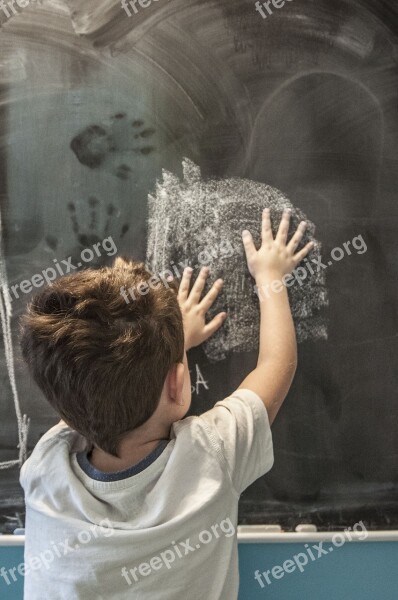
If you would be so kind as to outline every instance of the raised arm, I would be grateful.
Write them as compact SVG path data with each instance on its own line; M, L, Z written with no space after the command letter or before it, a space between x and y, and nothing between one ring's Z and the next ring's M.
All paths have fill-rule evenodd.
M295 253L306 229L306 223L302 221L292 239L288 242L288 235L290 219L290 211L285 209L275 240L272 233L269 209L265 209L262 218L262 241L260 249L256 249L250 232L245 230L242 235L249 271L255 280L260 304L260 342L257 366L242 382L239 388L251 389L262 399L268 412L270 422L273 422L287 394L293 379L297 365L297 347L294 326L290 308L286 285L291 279L290 273L305 257L313 247L313 242L308 243L300 252Z

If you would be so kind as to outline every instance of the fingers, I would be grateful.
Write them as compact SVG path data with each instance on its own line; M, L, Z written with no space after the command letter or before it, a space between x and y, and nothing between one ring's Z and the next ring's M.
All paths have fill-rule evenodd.
M242 239L244 247L246 258L248 263L249 263L255 258L257 251L255 247L251 233L247 230L242 231Z
M189 292L191 283L193 270L191 267L187 267L184 271L180 286L178 292L178 299L181 303L188 299L199 306L205 313L212 306L223 286L223 280L218 278L204 298L200 301L201 296L206 283L206 281L209 275L209 270L206 266L202 268L192 288L191 292Z
M191 267L187 267L186 269L185 267L179 288L178 295L178 299L182 301L186 300L189 294L190 285L192 276L193 269Z
M291 209L285 209L283 213L277 234L275 240L280 243L286 244L288 236L289 228L290 223Z
M218 279L213 285L209 291L202 300L199 305L199 307L205 314L214 303L222 289L224 283L222 279Z
M208 324L206 324L203 331L204 335L204 339L203 341L207 340L212 335L222 326L225 321L227 317L227 313L223 312L224 313L220 313L213 318Z
M273 235L271 225L270 214L270 210L269 208L265 208L262 215L262 233L261 231L262 239L262 243L272 242L273 240Z
M301 241L303 237L307 227L307 223L305 221L301 221L295 233L291 239L287 246L288 250L290 250L293 254L296 249Z
M293 257L295 265L298 265L308 254L314 247L315 243L312 241L308 243L307 242L306 246Z
M209 270L207 267L203 267L200 272L195 282L189 295L189 299L196 303L199 303L200 298L206 283L207 278L209 274Z

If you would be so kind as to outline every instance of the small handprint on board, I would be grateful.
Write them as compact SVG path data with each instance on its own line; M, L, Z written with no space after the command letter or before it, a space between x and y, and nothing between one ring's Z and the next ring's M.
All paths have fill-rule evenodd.
M129 230L129 224L125 223L119 229L118 220L118 210L111 202L104 207L96 197L90 196L87 202L89 217L88 223L83 225L78 208L74 202L70 202L67 206L71 226L75 239L75 244L68 254L72 259L73 264L77 265L80 261L82 251L103 243L105 239L111 236L115 238L115 242L122 240ZM104 253L99 256L95 256L88 266L96 268L109 262L107 255ZM58 246L58 240L55 236L49 235L46 238L46 242L49 248L56 253ZM119 231L115 236L115 230Z
M110 116L108 124L91 124L73 138L70 145L72 150L81 164L91 169L97 169L106 171L121 180L130 180L134 174L134 167L137 162L137 157L147 157L156 151L156 131L154 127L147 126L144 120L135 118L131 119L123 111Z

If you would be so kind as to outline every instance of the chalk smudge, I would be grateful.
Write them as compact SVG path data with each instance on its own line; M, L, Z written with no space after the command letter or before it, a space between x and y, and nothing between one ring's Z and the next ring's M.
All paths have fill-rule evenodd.
M259 320L259 308L253 280L248 272L241 240L241 231L246 228L250 230L258 248L260 240L260 223L263 208L270 207L273 230L277 230L284 207L292 208L291 232L296 229L301 220L308 220L308 229L298 249L312 239L316 242L310 257L316 260L320 259L321 244L314 239L315 225L278 190L267 185L249 180L235 178L203 181L200 168L188 159L183 159L183 181L170 172L163 171L163 181L157 183L155 196L149 195L147 266L153 273L160 273L181 261L188 260L195 269L198 257L203 248L219 247L222 242L231 244L234 250L233 254L227 258L209 254L210 275L206 289L220 276L225 280L223 291L209 313L209 319L223 309L227 311L229 317L222 329L203 345L209 361L223 360L229 352L247 352L258 348ZM327 339L326 317L323 310L327 305L327 295L324 272L315 267L300 287L297 283L288 290L298 341Z
M12 312L5 261L3 253L3 241L2 237L3 231L2 225L1 210L0 213L0 316L5 353L7 369L14 402L18 431L18 440L19 458L15 460L0 462L0 470L11 468L15 466L22 466L27 457L27 447L29 424L29 420L27 415L22 415L16 383L14 363L14 354L12 340L11 320Z

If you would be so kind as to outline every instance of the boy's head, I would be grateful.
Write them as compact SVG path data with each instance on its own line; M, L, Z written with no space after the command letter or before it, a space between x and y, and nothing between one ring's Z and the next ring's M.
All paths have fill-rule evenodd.
M118 258L113 267L82 271L59 279L36 296L22 319L22 353L37 384L64 421L98 447L110 454L118 456L118 446L124 435L146 422L156 410L162 395L169 396L171 387L164 389L169 378L175 379L175 369L179 372L179 390L184 392L186 404L190 399L190 384L181 381L181 362L186 365L182 316L173 282L150 288L148 294L135 294L135 300L127 304L121 293L122 288L135 290L151 278L143 263L134 263Z

